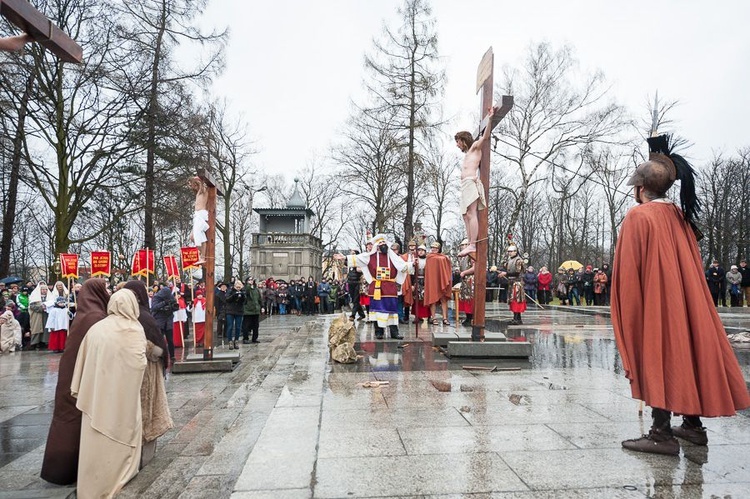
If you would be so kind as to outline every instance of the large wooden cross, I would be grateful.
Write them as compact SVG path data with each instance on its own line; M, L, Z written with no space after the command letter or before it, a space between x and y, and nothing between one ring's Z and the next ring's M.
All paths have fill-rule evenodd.
M42 13L25 0L0 0L0 14L31 37L34 41L39 43L62 60L67 62L82 63L82 48Z
M480 170L480 179L483 185L488 207L478 212L479 223L478 228L477 247L474 277L474 310L472 332L472 341L483 341L485 325L485 304L486 278L488 254L488 223L489 201L491 140L487 140L482 144ZM510 110L513 106L513 96L503 96L501 106L496 110L490 123L486 114L489 107L488 103L493 103L494 83L494 54L491 46L481 59L477 72L477 92L481 90L480 103L480 114L483 118L476 135L477 139L481 137L486 127L491 126L490 131L494 129Z
M206 306L205 329L203 355L204 360L213 360L213 336L215 289L215 259L216 211L216 207L217 195L223 195L218 191L214 177L206 170L202 169L198 171L197 176L206 184L208 197L207 198L208 224L209 227L206 232L207 239L204 253L202 256L205 261L203 265L203 277L205 281L206 295Z

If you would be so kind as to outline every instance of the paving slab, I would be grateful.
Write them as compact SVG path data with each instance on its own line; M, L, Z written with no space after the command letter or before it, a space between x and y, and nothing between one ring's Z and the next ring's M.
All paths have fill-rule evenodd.
M532 355L532 346L530 342L510 341L504 341L477 342L455 341L448 342L448 356L452 358L457 357L480 358L512 358L516 357L527 358Z
M745 497L750 479L746 457L750 452L750 410L732 418L707 419L709 447L700 447L682 442L679 457L640 455L622 449L619 442L648 430L650 411L638 416L638 401L632 400L606 313L528 309L522 326L506 327L510 316L506 305L488 304L488 322L513 343L526 340L532 349L529 359L491 359L449 358L432 344L433 335L447 334L459 344L469 329L424 325L417 336L414 328L402 328L403 341L375 340L372 324L356 323L358 362L346 365L329 362L326 332L332 316L274 316L261 321L261 343L239 347L242 360L232 371L170 375L165 383L175 428L158 439L156 457L123 490L119 498L223 498L401 497L546 498ZM0 471L0 498L68 497L74 489L45 483L38 477L53 405L59 355L46 352L23 352L0 358ZM744 376L750 380L750 349L735 348ZM720 313L739 328L750 326L750 314ZM513 371L496 372L463 370L464 365L514 367ZM385 386L365 388L366 381L389 381ZM218 346L216 353L238 354Z

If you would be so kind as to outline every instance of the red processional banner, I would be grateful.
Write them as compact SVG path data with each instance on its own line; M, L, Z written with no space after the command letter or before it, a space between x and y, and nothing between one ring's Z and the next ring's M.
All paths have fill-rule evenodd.
M91 251L91 277L111 277L111 253L107 251Z
M61 253L59 256L60 262L61 274L63 278L69 279L71 278L76 279L79 277L78 272L78 267L79 255L73 254Z
M131 269L131 275L138 276L145 276L155 273L155 261L154 250L148 249L140 249L134 254Z
M199 259L199 251L197 247L182 247L181 252L182 270L188 270L194 268L196 268L195 264Z
M166 269L167 279L170 279L179 277L179 270L175 255L165 255L163 259Z

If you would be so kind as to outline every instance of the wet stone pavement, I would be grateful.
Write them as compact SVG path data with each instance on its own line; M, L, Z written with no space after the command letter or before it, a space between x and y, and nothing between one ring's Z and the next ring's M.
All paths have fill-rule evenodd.
M233 372L172 375L166 382L175 428L159 439L156 458L130 482L118 498L346 498L350 497L637 498L750 497L750 412L731 418L708 419L709 448L683 443L680 457L644 455L621 450L620 441L648 431L651 414L638 415L639 403L630 397L607 314L583 314L561 309L527 311L524 326L503 326L510 317L504 306L489 305L488 313L511 339L525 339L533 343L533 356L528 361L508 360L485 361L449 359L430 345L429 326L401 328L406 340L375 340L372 325L357 324L359 361L352 365L329 364L326 337L331 316L268 318L261 323L261 344L242 346L242 361ZM38 478L52 409L59 354L24 352L0 357L0 498L72 497L73 487L55 487ZM749 328L750 314L728 310L726 320L732 327ZM735 348L746 378L750 380L750 347ZM497 372L463 370L466 365L500 368ZM388 385L366 389L361 383L388 380Z

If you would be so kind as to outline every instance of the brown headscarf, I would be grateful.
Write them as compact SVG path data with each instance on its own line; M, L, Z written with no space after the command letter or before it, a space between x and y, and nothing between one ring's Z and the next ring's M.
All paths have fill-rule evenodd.
M169 368L169 355L166 340L164 336L159 329L153 316L150 311L147 290L143 281L132 280L127 282L123 287L131 291L135 294L139 306L140 312L138 319L144 330L146 339L163 350L162 360L164 369Z
M53 416L49 432L40 476L46 481L61 485L68 485L76 482L77 478L81 423L81 413L76 407L76 400L69 392L79 348L87 332L94 324L107 317L107 307L109 300L106 281L102 279L89 279L83 285L77 297L77 313L71 324L64 352L60 360Z

